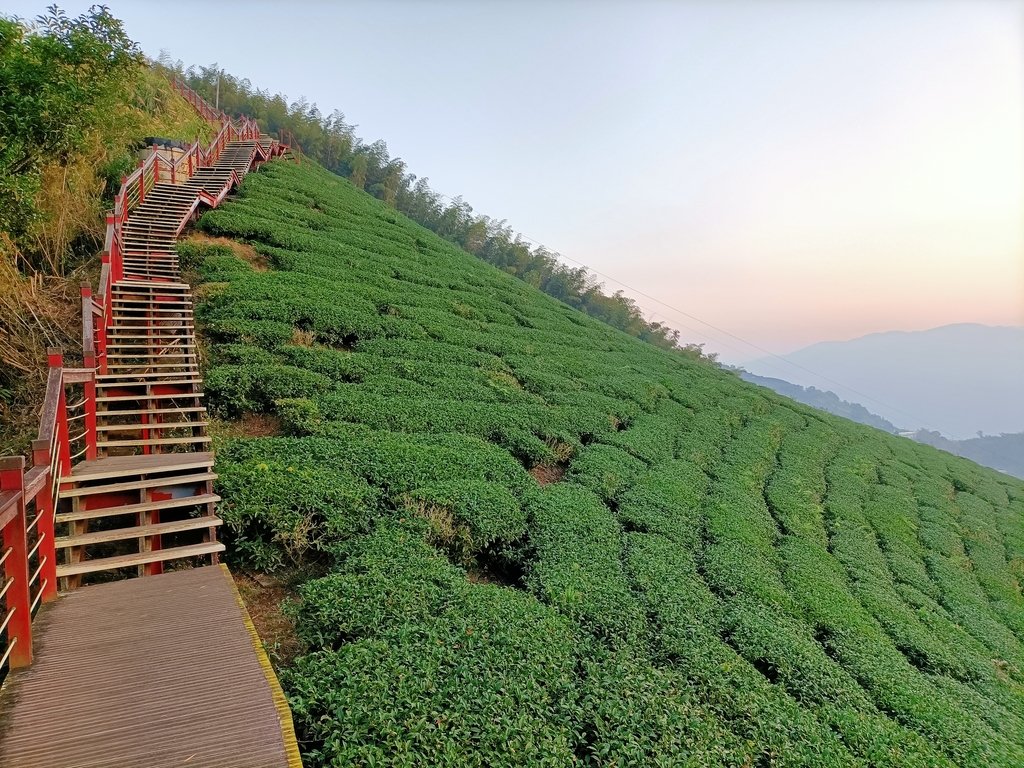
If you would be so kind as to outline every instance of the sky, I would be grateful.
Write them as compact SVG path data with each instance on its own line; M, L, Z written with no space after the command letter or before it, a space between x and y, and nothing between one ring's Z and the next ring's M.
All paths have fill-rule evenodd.
M818 341L847 339L885 330L916 330L961 322L1024 326L1024 0L947 0L726 0L722 2L443 1L303 2L138 3L110 0L109 6L149 56L165 50L188 65L217 65L257 86L316 102L325 115L338 107L366 141L380 139L441 194L464 197L479 213L502 219L538 243L599 273L608 290L623 288L652 316L732 363L787 352ZM46 4L8 1L4 12L32 18ZM80 13L89 3L63 2L68 12Z

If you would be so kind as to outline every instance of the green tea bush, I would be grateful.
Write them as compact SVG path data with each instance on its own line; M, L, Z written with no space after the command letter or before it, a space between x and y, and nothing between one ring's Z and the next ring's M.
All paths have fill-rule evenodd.
M593 320L447 244L345 182L309 164L274 163L247 177L240 197L203 216L203 229L247 241L273 268L257 271L223 247L182 247L194 273L210 284L197 307L211 407L228 419L254 412L275 414L283 435L218 442L218 487L233 562L261 569L310 564L293 616L306 653L281 673L309 765L796 766L1024 766L1024 484L918 444L805 408L701 362L665 352Z

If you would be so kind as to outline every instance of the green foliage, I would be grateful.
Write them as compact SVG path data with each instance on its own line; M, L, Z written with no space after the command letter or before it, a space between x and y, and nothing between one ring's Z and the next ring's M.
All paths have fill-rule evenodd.
M584 316L442 241L346 182L311 165L274 164L247 178L239 199L205 215L201 226L217 234L244 238L275 266L259 273L222 248L186 250L199 275L217 284L196 309L207 348L207 387L213 408L231 416L251 410L276 413L289 437L232 440L218 449L218 483L235 559L261 567L314 562L326 575L303 585L295 625L309 652L282 675L310 765L1013 766L1024 764L1024 485L921 445L799 406L706 365L666 352Z
M0 196L5 202L0 208L0 229L16 236L24 232L37 213L34 202L39 183L39 169L46 160L66 157L82 143L85 133L101 121L100 113L122 79L139 63L139 51L124 32L121 23L100 5L73 19L52 5L32 29L17 21L0 18L0 139Z
M106 6L96 5L74 18L52 5L32 23L0 16L0 245L15 252L20 267L61 276L74 255L95 253L102 241L103 225L102 211L119 187L121 178L135 167L144 138L155 136L191 140L211 137L211 128L171 87L166 79L149 68L138 49Z

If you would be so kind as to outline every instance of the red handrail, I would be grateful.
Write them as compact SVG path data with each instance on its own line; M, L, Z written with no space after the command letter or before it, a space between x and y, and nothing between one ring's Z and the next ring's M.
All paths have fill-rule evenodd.
M248 117L243 117L236 122L212 107L198 94L176 77L171 86L190 103L203 118L220 127L219 131L207 147L203 148L197 139L180 158L174 161L162 157L154 146L150 155L129 175L123 178L121 187L115 196L113 209L106 215L106 234L101 259L104 265L97 294L93 301L92 314L95 318L93 333L93 357L99 371L107 373L106 338L113 321L109 297L113 284L124 278L124 246L122 233L131 211L145 201L145 197L159 183L166 181L177 184L186 182L201 168L215 165L226 145L233 141L244 140L258 140L260 136L259 123Z
M0 586L0 596L5 600L0 615L0 632L6 633L4 645L0 649L0 672L7 663L12 669L27 666L32 662L33 645L31 620L33 612L41 602L49 602L57 598L56 552L54 536L56 500L61 479L69 474L73 460L72 449L87 442L87 426L72 433L71 421L79 417L69 415L66 388L72 384L94 385L95 371L64 368L61 350L51 349L49 353L49 371L38 436L32 443L33 468L25 472L25 457L0 457L0 529L3 541L0 561L3 565L3 582ZM83 416L90 410L85 399L71 406L73 412L80 409Z
M28 666L32 661L32 615L41 602L49 602L57 597L55 514L61 482L70 475L75 460L96 458L96 375L107 371L107 335L113 325L111 296L113 285L124 277L123 230L131 211L140 204L159 182L184 183L201 168L215 164L228 143L239 140L259 140L260 134L257 122L248 117L235 122L216 110L184 83L175 79L171 85L205 118L221 128L205 149L197 139L176 161L163 158L155 148L122 183L108 214L99 286L95 297L89 284L82 283L83 368L65 368L61 349L48 350L49 371L38 436L32 443L32 468L26 471L24 457L0 458L0 621L0 670ZM199 193L204 201L215 206L226 191L219 197ZM227 187L237 184L238 178L232 173ZM67 392L77 390L72 399Z

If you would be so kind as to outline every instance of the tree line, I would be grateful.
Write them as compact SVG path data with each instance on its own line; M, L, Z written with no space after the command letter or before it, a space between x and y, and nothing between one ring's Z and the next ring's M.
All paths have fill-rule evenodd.
M586 268L566 266L553 252L540 245L531 245L521 234L514 231L505 220L479 214L460 196L445 202L445 197L430 187L428 178L411 173L401 157L392 157L384 140L368 141L356 135L354 127L337 108L326 116L316 105L303 98L290 103L285 95L254 87L250 81L224 72L216 65L186 68L163 51L156 65L183 78L196 91L229 114L247 115L258 120L264 129L428 229L470 253L519 278L559 300L642 340L697 358L714 359L714 355L704 355L701 344L681 344L679 332L662 323L646 319L635 301L619 290L611 294L604 293L603 286Z

